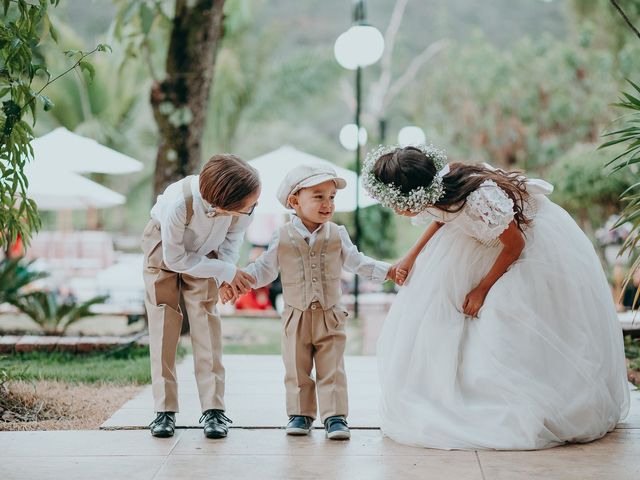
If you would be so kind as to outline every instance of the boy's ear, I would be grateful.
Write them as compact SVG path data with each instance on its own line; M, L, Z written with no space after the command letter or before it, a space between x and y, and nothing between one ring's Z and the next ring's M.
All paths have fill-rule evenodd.
M288 198L288 203L294 208L298 206L299 204L298 194L290 194Z

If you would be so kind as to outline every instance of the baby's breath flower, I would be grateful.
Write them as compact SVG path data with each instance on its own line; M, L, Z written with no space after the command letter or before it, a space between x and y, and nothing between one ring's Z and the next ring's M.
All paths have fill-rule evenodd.
M362 177L363 185L368 194L385 206L395 210L419 213L425 210L428 206L433 205L444 195L442 175L436 175L428 187L423 186L416 188L405 194L394 183L386 184L377 179L374 173L375 164L380 157L393 152L400 147L396 145L383 146L381 145L367 155L363 166ZM432 160L438 172L442 170L448 162L444 151L432 145L415 145L428 159Z

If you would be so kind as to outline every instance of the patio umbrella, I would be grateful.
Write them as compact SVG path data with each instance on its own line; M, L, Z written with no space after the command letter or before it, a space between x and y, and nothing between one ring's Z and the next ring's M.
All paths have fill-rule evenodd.
M144 167L141 162L99 143L92 139L84 137L70 131L63 127L59 127L45 135L33 140L32 144L34 151L34 160L40 165L52 166L56 168L78 173L86 173L90 172L112 174L125 174L139 171Z
M336 211L343 212L354 211L356 206L356 172L339 167L328 161L310 154L301 151L289 145L285 145L271 152L253 159L249 162L260 174L262 185L262 192L255 213L284 213L288 211L276 200L276 193L280 183L288 171L300 165L309 164L323 164L332 167L338 175L347 181L347 187L343 190L338 191L335 201ZM378 203L369 197L359 184L360 208L364 208Z
M25 171L29 183L28 188L28 196L36 202L40 210L79 210L93 208L105 208L120 205L125 203L126 198L122 195L99 184L77 174L61 169L56 169L31 163L26 164Z

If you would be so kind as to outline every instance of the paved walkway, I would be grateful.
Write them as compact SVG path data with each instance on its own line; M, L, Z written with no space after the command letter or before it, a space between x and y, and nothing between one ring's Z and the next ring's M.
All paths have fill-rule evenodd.
M350 357L346 360L350 384L352 439L347 442L326 441L322 430L316 429L310 437L288 438L280 428L285 420L281 362L277 356L240 356L226 355L225 359L228 379L228 414L235 421L229 437L223 440L207 440L199 429L182 427L172 439L154 439L145 429L152 416L150 390L146 390L125 405L105 423L103 431L29 432L0 432L0 479L178 479L295 479L322 478L356 480L396 479L493 480L545 479L572 480L598 479L637 480L640 474L640 393L632 392L632 413L616 430L600 441L585 445L574 445L533 452L440 451L403 446L383 437L378 428L377 406L378 396L374 357ZM182 411L177 422L184 427L196 427L199 414L191 358L180 365Z

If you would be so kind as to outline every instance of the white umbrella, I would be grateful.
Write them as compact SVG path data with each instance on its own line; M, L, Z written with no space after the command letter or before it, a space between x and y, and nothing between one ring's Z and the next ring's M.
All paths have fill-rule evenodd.
M81 136L68 130L64 127L60 127L39 138L33 140L34 158L39 164L78 173L85 173L90 172L112 174L125 174L139 171L144 167L141 162L99 143L92 139Z
M55 169L31 163L26 164L25 171L29 184L28 189L28 197L33 199L41 210L73 210L93 208L105 208L120 205L125 203L126 198L122 195L84 177L61 169Z
M283 213L287 211L277 200L276 193L279 185L288 171L300 165L309 164L323 164L328 165L335 169L336 173L347 181L347 187L337 193L335 202L337 211L345 212L354 211L356 206L356 173L352 171L337 166L326 160L301 151L289 145L285 145L276 150L256 158L249 162L260 174L262 185L262 192L255 213ZM364 208L378 203L369 197L360 183L359 187L360 207Z

